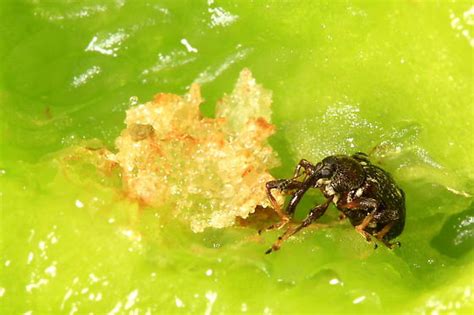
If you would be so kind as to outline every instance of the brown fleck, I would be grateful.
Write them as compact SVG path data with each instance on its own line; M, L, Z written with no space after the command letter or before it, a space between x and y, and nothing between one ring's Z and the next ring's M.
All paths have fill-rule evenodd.
M130 136L131 136L133 141L139 141L149 137L150 136L154 133L154 130L152 126L148 124L133 124L129 127Z

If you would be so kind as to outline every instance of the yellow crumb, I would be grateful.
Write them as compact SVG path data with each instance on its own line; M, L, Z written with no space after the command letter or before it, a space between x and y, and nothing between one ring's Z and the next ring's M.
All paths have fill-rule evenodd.
M269 206L265 191L265 183L273 179L267 170L276 166L278 162L272 149L267 143L267 139L274 131L274 126L270 123L271 109L271 93L257 84L248 69L243 69L234 90L230 95L226 95L217 105L216 118L202 118L199 107L202 102L199 85L194 84L186 95L162 94L156 95L153 101L129 109L126 114L126 128L116 140L117 153L111 158L121 166L124 185L129 196L152 206L172 204L177 218L182 218L189 223L193 231L199 232L208 227L221 228L233 225L237 217L245 218L254 211L257 205Z

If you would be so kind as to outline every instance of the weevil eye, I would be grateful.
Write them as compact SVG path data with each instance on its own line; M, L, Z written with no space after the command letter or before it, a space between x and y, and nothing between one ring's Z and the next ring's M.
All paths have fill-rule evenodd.
M323 178L324 177L329 177L331 174L331 170L328 168L322 168L320 172Z
M321 177L321 178L325 178L329 177L332 173L332 171L331 166L326 163L322 162L320 162L316 164L315 171L318 172Z

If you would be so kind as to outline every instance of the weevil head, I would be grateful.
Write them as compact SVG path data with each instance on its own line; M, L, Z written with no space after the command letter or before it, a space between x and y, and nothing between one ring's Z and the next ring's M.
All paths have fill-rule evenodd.
M315 175L317 179L316 183L316 187L328 186L336 192L341 193L348 192L361 186L365 179L365 173L361 164L355 159L351 157L343 155L337 155L333 156L328 156L316 165Z

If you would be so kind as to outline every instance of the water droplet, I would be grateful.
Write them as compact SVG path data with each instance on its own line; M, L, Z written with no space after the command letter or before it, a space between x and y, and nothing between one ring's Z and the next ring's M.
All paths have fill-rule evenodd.
M76 200L75 202L75 206L78 208L83 208L84 206L83 202L79 200Z
M365 296L362 296L358 297L353 300L353 304L358 304L364 301L366 298Z

